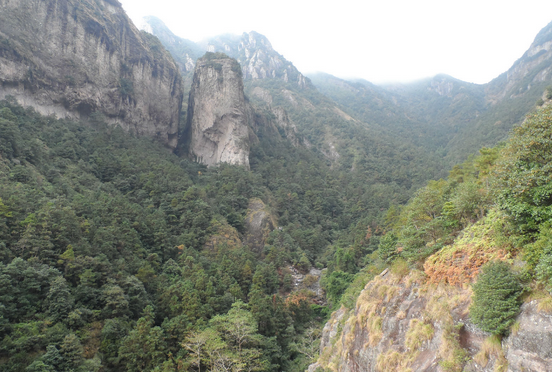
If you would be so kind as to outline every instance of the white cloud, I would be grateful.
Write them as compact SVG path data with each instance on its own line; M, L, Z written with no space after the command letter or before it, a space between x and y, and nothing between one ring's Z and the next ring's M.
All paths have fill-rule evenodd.
M424 0L364 1L343 0L338 2L320 1L283 0L276 2L262 2L247 0L221 1L121 0L125 9L135 21L146 15L153 15L163 20L172 31L179 36L196 41L223 33L240 33L254 30L268 37L275 49L304 72L322 71L341 77L360 77L376 83L388 81L408 81L444 73L469 82L485 83L508 69L527 49L538 32L552 20L552 2L548 0L502 1L468 0L462 1Z

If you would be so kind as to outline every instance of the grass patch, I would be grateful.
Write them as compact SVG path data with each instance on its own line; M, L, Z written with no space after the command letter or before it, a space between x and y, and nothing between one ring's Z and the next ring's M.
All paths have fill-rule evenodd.
M510 331L511 335L512 335L516 336L520 329L520 322L518 321L516 321L511 327Z
M376 369L382 372L394 371L399 372L411 372L412 370L406 367L407 360L405 360L404 355L394 350L390 350L385 353L378 354L377 360Z
M417 350L421 347L424 342L431 340L434 334L434 328L431 324L427 324L422 321L418 319L411 319L409 324L409 328L406 334L405 341L405 345L408 349L413 350Z
M391 266L390 271L395 275L402 279L404 277L408 274L410 270L407 261L401 258L399 258L394 261Z
M490 358L493 356L497 358L503 354L501 342L501 337L497 335L494 335L487 338L483 343L480 350L474 357L474 361L483 367L486 367Z

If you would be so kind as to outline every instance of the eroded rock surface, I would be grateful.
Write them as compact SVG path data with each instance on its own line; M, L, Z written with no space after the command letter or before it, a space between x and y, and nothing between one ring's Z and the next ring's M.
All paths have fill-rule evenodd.
M54 114L59 117L84 118L95 112L103 113L109 124L119 125L127 131L140 135L155 137L170 147L175 147L178 140L177 135L182 99L182 85L177 66L169 54L155 37L137 30L125 13L118 0L0 0L0 99L10 95L23 105L33 107L42 114Z
M537 311L536 301L524 304L521 312L517 319L519 323L519 329L516 334L507 338L503 344L506 350L506 358L509 363L509 367L508 371L534 371L539 372L552 371L552 315Z
M398 370L425 371L439 371L456 370L486 372L494 371L501 366L512 372L523 371L552 371L552 315L537 310L536 302L524 304L518 317L519 330L503 340L501 349L486 352L484 346L490 336L476 327L469 321L470 290L446 285L427 285L422 277L414 278L412 274L402 279L390 273L385 273L368 283L360 295L354 309L342 308L333 314L323 330L319 360L308 368L309 372L321 371L325 368L334 371L394 371Z
M263 201L257 198L250 200L245 221L246 234L245 235L245 243L253 250L259 252L263 250L267 236L277 226L274 220Z
M204 57L198 60L195 71L188 104L188 113L185 136L188 142L189 153L197 162L211 166L223 163L242 165L249 168L249 130L252 119L251 110L245 99L241 69L237 61L222 54L207 53Z

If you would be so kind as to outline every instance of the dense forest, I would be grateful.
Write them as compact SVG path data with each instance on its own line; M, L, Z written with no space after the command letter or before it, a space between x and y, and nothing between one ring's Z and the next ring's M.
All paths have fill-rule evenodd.
M303 370L315 355L315 337L329 310L365 261L367 254L378 248L379 216L397 195L379 190L379 194L369 194L370 186L350 173L332 169L321 155L288 141L263 138L252 148L251 171L230 164L208 169L173 154L153 140L134 137L116 127L108 127L99 113L84 124L42 116L9 100L0 102L1 208L0 235L1 324L0 369L7 371L134 370L216 369L219 364L239 370ZM268 206L279 227L269 235L264 248L255 251L242 242L249 201L259 198ZM330 269L322 282L331 297L329 305L314 303L312 291L292 289L294 269L306 275L311 266Z
M418 190L405 206L393 206L387 210L378 249L367 256L365 265L345 291L333 297L343 305L338 316L327 324L337 329L318 360L316 371L344 370L360 363L372 363L376 370L412 371L429 352L433 364L445 371L481 370L520 370L509 364L515 353L524 356L514 363L535 366L535 370L551 364L545 355L549 349L539 346L548 332L535 314L548 318L552 310L551 231L552 195L550 178L552 123L552 107L549 101L543 107L529 114L523 124L515 128L507 141L493 148L485 148L451 170L447 179L434 180ZM402 305L415 302L421 309L416 318L406 319L406 329L384 336L398 322L406 316ZM523 307L536 328L514 341L521 329L520 316ZM470 338L481 337L480 344L465 342ZM426 343L438 339L435 349ZM530 343L527 337L535 337L535 344ZM381 278L388 270L391 274L385 279ZM520 340L527 344L522 346L514 344ZM400 292L412 294L402 298ZM377 357L369 353L375 349ZM529 350L534 354L523 354Z

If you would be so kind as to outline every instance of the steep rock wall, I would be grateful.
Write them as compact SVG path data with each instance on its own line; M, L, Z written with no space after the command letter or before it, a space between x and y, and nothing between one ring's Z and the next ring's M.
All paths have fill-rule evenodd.
M249 168L250 128L252 121L252 111L245 99L241 69L237 61L222 54L207 53L204 57L198 60L188 101L188 111L185 135L190 156L200 163L211 166L223 163L242 165Z
M26 106L31 106L43 114L54 114L59 117L84 118L95 112L103 113L109 124L119 125L125 130L139 135L155 137L170 147L175 147L178 140L177 135L182 99L182 84L177 65L156 38L137 30L125 13L118 0L0 0L0 99L10 95Z
M490 343L489 335L477 329L469 320L469 310L471 294L469 289L440 284L428 285L422 272L414 272L403 278L386 271L367 284L358 299L355 308L350 310L342 308L334 313L324 328L321 341L319 361L309 367L308 372L335 371L345 372L374 371L476 371L480 372L503 371L552 371L552 315L538 309L538 300L523 305L517 319L519 327L495 347Z

